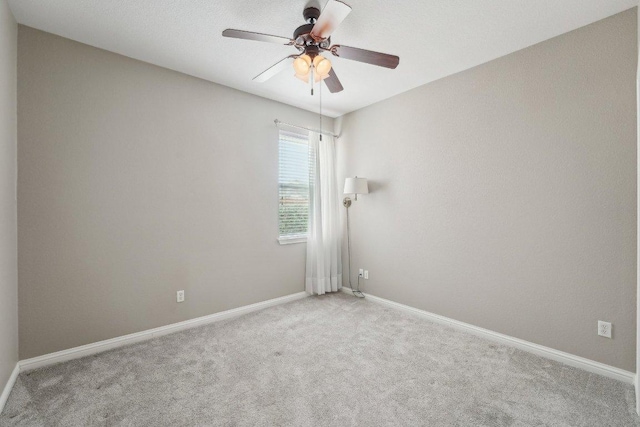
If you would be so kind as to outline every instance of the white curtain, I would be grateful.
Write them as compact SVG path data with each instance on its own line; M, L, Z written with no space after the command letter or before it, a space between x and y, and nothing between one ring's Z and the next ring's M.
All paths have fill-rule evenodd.
M318 133L310 132L309 139L310 161L314 167L310 167L309 227L307 241L306 286L306 291L313 294L321 294L338 291L342 286L341 235L339 213L340 197L338 191L336 172L336 154L334 136L322 135L322 141Z

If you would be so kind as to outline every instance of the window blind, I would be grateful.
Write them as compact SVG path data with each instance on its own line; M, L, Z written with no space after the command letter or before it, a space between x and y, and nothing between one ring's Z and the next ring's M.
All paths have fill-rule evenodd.
M307 231L309 211L309 187L315 162L309 152L308 134L296 133L280 130L279 139L279 239L293 239L306 237Z

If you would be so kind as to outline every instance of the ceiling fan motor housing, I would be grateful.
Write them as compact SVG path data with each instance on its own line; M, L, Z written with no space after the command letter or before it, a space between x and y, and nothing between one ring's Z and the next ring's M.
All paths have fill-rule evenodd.
M319 54L319 46L326 49L330 46L330 37L324 40L319 41L315 40L310 34L321 13L319 9L314 7L309 7L304 9L303 16L307 23L299 27L294 31L293 38L298 46L308 55L313 58Z
M314 24L306 24L296 28L295 32L294 33L293 39L297 41L298 37L306 35L310 33L314 26Z

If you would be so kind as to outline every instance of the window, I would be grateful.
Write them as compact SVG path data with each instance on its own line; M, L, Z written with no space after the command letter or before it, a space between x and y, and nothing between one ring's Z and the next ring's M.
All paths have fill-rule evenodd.
M281 244L302 242L306 241L309 210L309 192L310 176L314 163L309 153L309 143L307 134L289 132L281 130L279 136L279 240Z

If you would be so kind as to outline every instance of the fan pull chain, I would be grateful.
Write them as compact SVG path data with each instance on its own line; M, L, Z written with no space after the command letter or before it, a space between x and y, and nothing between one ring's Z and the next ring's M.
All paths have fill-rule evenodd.
M323 132L322 123L322 80L320 80L319 83L319 116L320 126L319 128L320 132L319 136L319 140L322 141L322 130Z
M314 96L314 91L313 82L314 84L313 64L310 68L310 80L311 92L311 96Z

